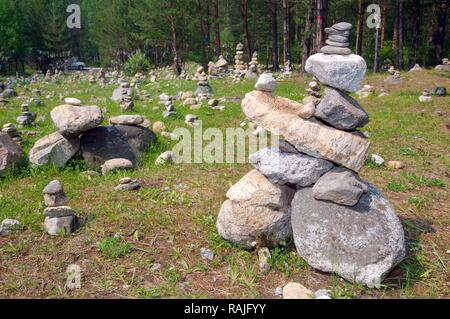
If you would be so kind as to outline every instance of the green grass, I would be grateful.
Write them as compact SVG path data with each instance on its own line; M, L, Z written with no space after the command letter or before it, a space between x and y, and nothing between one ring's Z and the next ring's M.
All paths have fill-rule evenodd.
M361 130L371 133L371 153L379 154L386 160L402 160L406 166L401 172L374 165L369 160L360 173L361 177L380 188L393 203L405 227L409 250L408 258L396 270L402 272L402 284L393 286L388 285L379 290L372 290L342 281L336 276L314 272L298 255L292 242L271 249L271 270L266 275L259 272L257 251L246 251L222 239L216 231L216 219L227 190L251 169L250 165L226 164L191 164L155 166L154 161L160 153L173 147L177 143L158 136L158 144L151 147L137 170L90 178L83 175L86 168L81 156L74 157L62 170L55 167L30 168L25 161L0 180L0 219L17 218L24 229L0 240L0 297L71 298L244 298L274 298L274 290L290 281L300 282L312 290L331 289L334 298L393 297L420 298L448 296L448 259L449 195L448 191L450 162L448 155L449 132L445 131L446 117L438 114L439 109L448 115L449 98L436 98L425 106L418 102L416 93L436 85L449 86L450 80L432 72L426 72L418 79L405 74L406 86L390 89L390 96L379 99L374 95L359 102L369 113L371 122ZM48 113L60 104L59 95L79 98L85 104L95 104L106 110L103 125L107 124L110 117L123 113L109 98L117 85L102 86L85 82L61 83L37 83L24 85L16 89L30 97L32 89L39 88L43 93L44 106L30 108L42 118L36 125L23 129L23 147L26 155L38 138L55 131ZM227 108L222 112L209 110L205 103L200 110L191 110L177 101L175 105L180 116L162 120L163 107L158 103L158 95L164 92L173 95L180 91L195 90L195 81L163 80L156 84L145 82L139 87L150 92L153 101L136 101L134 111L128 114L142 114L152 122L163 120L169 132L184 126L185 114L195 114L202 120L204 129L215 127L222 129L238 127L245 118L239 104L230 102L219 103ZM44 204L41 191L53 178L61 181L69 198L69 204L85 221L82 228L70 236L49 237L42 228ZM216 98L241 97L253 89L254 81L244 81L235 85L228 79L210 81ZM295 77L278 83L277 94L298 101L303 99L310 77ZM87 279L80 290L66 291L63 274L68 265L75 261L80 264ZM14 122L20 111L21 101L14 99L0 110L0 124ZM127 176L141 180L144 187L138 192L115 192L114 188L120 179ZM384 75L370 75L364 80L379 89L383 86ZM214 262L203 261L199 255L202 247L211 249L215 255ZM154 262L163 265L159 271L150 270ZM97 102L91 102L92 95L97 97ZM54 96L45 98L52 91Z

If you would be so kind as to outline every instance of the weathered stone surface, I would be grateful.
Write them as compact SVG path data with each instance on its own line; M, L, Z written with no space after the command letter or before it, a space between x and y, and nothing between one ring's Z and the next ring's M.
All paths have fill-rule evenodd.
M352 24L351 24L347 22L340 22L333 25L332 28L338 31L339 31L343 32L348 31L352 29Z
M336 128L344 130L353 130L365 126L369 121L369 116L360 106L358 102L349 96L338 90L327 87L324 92L324 96L320 103L316 108L315 116Z
M313 293L313 292L302 285L298 283L295 283L291 282L286 285L283 289L283 299L312 299Z
M50 114L53 121L58 130L61 135L71 137L76 137L87 131L96 127L103 121L103 114L99 107L95 106L84 106L62 105L53 109Z
M117 159L113 159L106 161L101 167L103 176L111 172L119 170L127 170L135 168L133 164L130 160L122 158L115 158Z
M285 140L291 144L298 150L311 156L325 159L337 163L355 171L359 171L364 164L367 156L371 141L356 135L329 127L313 119L309 120L304 120L299 117L292 110L283 107L284 103L280 102L280 98L261 92L255 91L246 95L242 105L243 110L250 121L273 133L284 136Z
M341 42L335 42L331 40L326 40L326 44L330 46L346 48L350 46L350 43L348 42L339 43Z
M81 106L81 102L80 100L75 98L72 98L68 97L70 98L65 98L64 101L65 104L77 106Z
M7 169L14 165L18 164L23 158L23 153L21 148L8 134L0 132L0 176L5 173Z
M56 236L60 232L64 231L69 234L75 231L78 226L78 220L76 216L68 216L64 217L56 217L54 218L46 217L44 222L44 226L48 234L52 236Z
M359 201L362 195L367 192L368 188L367 184L360 179L354 172L344 168L335 168L321 177L313 187L313 195L315 199L320 200L330 201L337 204L348 206L355 206Z
M80 147L80 141L78 137L70 138L66 138L57 131L38 140L30 151L29 156L29 160L32 166L41 166L49 164L53 164L59 167L63 167L78 151Z
M124 158L130 160L135 166L138 160L144 153L148 147L156 142L156 137L154 133L147 128L131 126L116 125L112 126L99 127L84 133L81 139L81 149L83 157L89 168L98 170L105 161L116 158Z
M366 62L362 57L353 54L347 55L328 55L321 53L311 56L306 63L306 71L314 76L322 83L338 89L351 92L357 92L360 88L360 84L366 72L367 68Z
M143 123L144 123L144 117L140 115L119 115L121 116L111 117L109 121L111 125L126 125L137 126Z
M328 202L314 200L312 188L305 188L298 190L292 202L292 222L295 244L299 255L307 261L312 267L321 271L337 273L342 277L349 281L362 283L370 287L379 286L383 279L395 265L402 261L405 256L405 242L403 228L390 203L375 187L369 184L368 192L361 199L356 207L347 207Z
M159 155L156 161L155 160L155 165L161 165L165 164L174 163L175 161L175 156L173 152L171 151L166 151Z
M223 238L243 247L249 249L255 248L256 243L270 248L278 243L291 237L292 231L290 224L290 204L294 191L288 187L284 186L274 185L261 174L257 170L253 170L244 177L227 192L228 200L223 203L217 222L217 228L219 233Z
M0 225L0 236L6 236L10 234L12 232L20 229L21 227L20 223L18 220L10 219L6 219L2 221Z
M277 84L276 81L271 73L263 73L258 79L258 80L255 86L256 90L268 92L274 92L276 88Z
M116 89L115 89L112 95L111 99L115 102L120 102L122 98L122 96L132 96L133 94L133 89L131 88L124 88L120 87Z
M49 207L44 210L44 215L51 218L61 217L74 216L75 216L75 212L71 207L67 206L60 206L58 207Z
M283 153L276 149L266 148L250 156L249 161L256 169L273 183L280 185L285 185L297 187L297 188L310 186L318 181L321 176L331 170L334 166L333 164L325 160L319 159L303 154Z
M450 72L450 65L439 65L435 67L435 70L439 72Z

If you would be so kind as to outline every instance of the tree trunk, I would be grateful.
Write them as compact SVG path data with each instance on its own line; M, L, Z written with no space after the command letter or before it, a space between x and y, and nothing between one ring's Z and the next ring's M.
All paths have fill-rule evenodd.
M302 59L301 70L304 74L305 70L305 66L306 62L310 55L312 50L312 46L313 42L312 37L312 29L314 20L313 13L313 6L314 0L309 0L305 20L305 29L303 43L303 52Z
M250 38L248 24L248 5L247 0L241 0L241 8L243 25L244 33L244 46L248 56L248 61L250 61L252 57L252 51L250 43Z
M380 60L379 52L380 50L380 28L376 28L375 35L375 42L374 59L374 63L373 72L375 73L379 72Z
M177 75L180 75L182 70L181 61L181 60L178 49L177 42L177 30L174 19L174 18L170 16L166 19L168 19L171 27L172 38L172 42L173 62L174 70Z
M435 47L435 54L434 58L435 60L435 64L441 63L442 59L443 59L444 49L445 36L446 36L445 32L447 16L448 2L447 0L440 0L438 16L438 25L437 29L435 33L434 41Z
M385 44L386 26L387 21L388 3L385 3L387 2L383 0L382 3L383 9L382 7L383 13L382 20L381 39L381 43L380 47L383 48L384 48Z
M323 24L323 15L322 17L323 11L323 0L317 0L317 11L316 34L315 53L319 52L322 47L323 42L322 31L324 27Z
M200 14L200 31L201 35L202 55L202 64L205 65L208 61L209 60L207 50L207 38L206 34L207 32L206 28L207 28L205 19L203 13L203 9L202 5L203 1L202 0L198 0L198 11Z
M291 58L290 37L290 1L288 0L283 0L282 4L283 6L283 38L284 60L284 65L289 67L290 69L291 65Z
M214 16L215 36L215 54L217 58L221 53L221 47L220 28L220 23L219 18L220 20L219 5L219 0L215 0L213 1L214 11Z
M412 49L412 53L411 51L409 66L412 67L417 63L417 58L419 42L420 37L421 21L421 0L414 0L413 5L413 15L415 18L413 26L412 43L411 47Z
M272 24L271 30L272 42L272 67L274 71L280 70L279 69L279 64L278 43L278 13L277 15L278 7L278 0L271 0L270 3L271 20Z
M398 36L397 57L397 68L400 70L404 68L403 46L404 26L404 13L403 0L398 0Z
M362 55L363 34L364 16L365 11L364 10L364 2L363 0L359 0L358 7L358 16L357 31L356 50L356 54L358 55Z

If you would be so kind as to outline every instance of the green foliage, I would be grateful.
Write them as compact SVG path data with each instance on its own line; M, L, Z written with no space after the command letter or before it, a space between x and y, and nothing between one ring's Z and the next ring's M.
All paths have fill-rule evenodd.
M407 190L406 184L405 186L404 184L397 182L390 182L389 184L388 182L387 188L392 191L397 192L406 192Z
M133 75L139 72L146 73L150 70L151 64L150 60L146 57L146 55L139 50L137 50L128 60L125 65L125 70L128 75Z
M98 249L104 254L106 258L114 259L127 254L131 251L132 247L131 243L121 243L120 239L115 237L108 237L103 240L97 244Z

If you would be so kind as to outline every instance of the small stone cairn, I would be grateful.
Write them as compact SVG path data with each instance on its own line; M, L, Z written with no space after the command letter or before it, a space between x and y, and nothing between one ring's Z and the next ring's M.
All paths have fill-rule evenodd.
M448 58L444 58L443 60L442 58L442 64L436 66L435 70L441 72L450 72L450 62Z
M69 234L75 231L79 226L79 221L74 210L68 206L68 199L61 184L58 180L54 180L47 185L44 190L44 201L47 208L44 211L45 219L44 226L48 234L54 236L63 231Z
M195 95L200 101L204 100L208 100L212 95L212 89L208 81L208 75L204 72L204 68L200 67L197 71L195 78L198 82L198 86Z
M3 125L1 132L8 134L11 138L14 141L20 145L22 142L22 138L20 133L15 125L11 123L6 123L8 124Z
M255 86L256 91L248 93L242 103L242 108L249 121L273 134L285 137L279 144L252 154L249 159L255 169L229 189L217 220L217 230L222 237L247 249L275 246L278 242L293 237L299 255L314 268L324 272L336 273L348 281L361 283L371 287L378 287L386 276L405 256L405 242L403 229L392 205L376 187L357 176L368 156L370 141L356 130L363 127L369 122L368 114L347 92L357 92L368 67L363 58L333 44L342 43L350 35L351 25L347 23L339 23L327 31L330 35L339 35L327 43L330 47L310 57L306 63L306 70L325 86L323 97L312 110L304 104L275 95L276 81L270 73L263 73ZM317 92L317 83L311 85L311 92ZM310 101L318 97L311 96Z
M419 101L423 103L428 103L432 102L432 98L430 90L426 89L424 89L422 94L419 98Z
M165 110L163 113L163 118L167 118L171 116L175 116L178 114L175 108L174 103L173 97L169 97L165 102Z
M422 67L418 64L415 64L409 71L409 73L418 72L419 72L423 71Z
M243 59L244 53L244 45L241 43L239 43L236 48L235 62L234 77L234 82L238 82L245 76L247 68Z
M247 71L246 70L245 78L248 79L253 79L257 78L259 73L258 68L259 64L258 57L258 52L254 52L252 58L251 62L249 63L249 67Z
M35 122L36 118L36 113L30 112L29 109L29 105L27 104L22 104L21 107L21 114L16 120L20 128L21 127L28 126L33 124Z
M325 54L338 55L349 55L351 54L349 39L350 32L352 28L351 24L345 22L341 22L332 26L331 28L326 28L325 31L328 35L328 39L326 41L327 45L323 47L320 51Z
M393 66L389 71L389 72L391 75L386 78L384 82L388 84L394 85L398 85L403 83L403 79L400 71L393 69L392 70Z
M208 67L208 73L210 78L216 78L225 76L228 72L228 63L225 58L221 55L220 55L217 62L215 63L211 61L209 62Z

